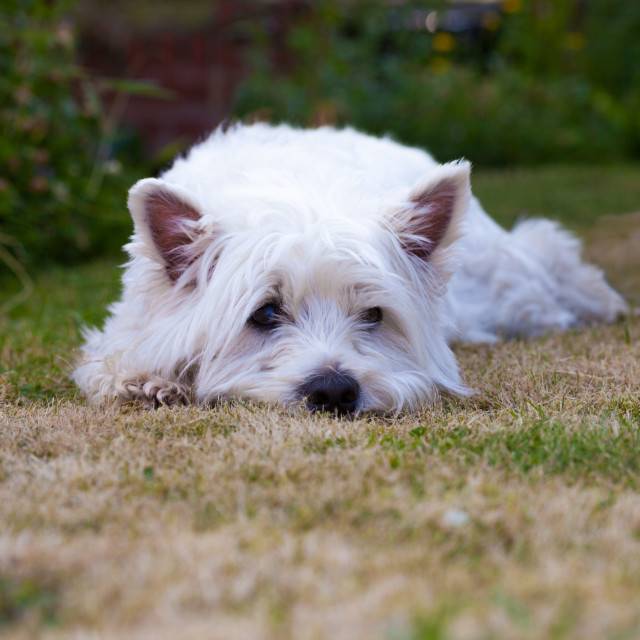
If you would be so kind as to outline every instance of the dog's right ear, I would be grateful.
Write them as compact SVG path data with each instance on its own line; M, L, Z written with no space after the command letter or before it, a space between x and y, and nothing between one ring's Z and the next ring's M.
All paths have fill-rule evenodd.
M199 205L188 192L181 188L158 179L149 178L138 181L129 191L128 205L136 231L146 244L155 250L158 258L164 263L168 277L175 282L199 256L199 252L194 243L198 236L197 223L201 216Z

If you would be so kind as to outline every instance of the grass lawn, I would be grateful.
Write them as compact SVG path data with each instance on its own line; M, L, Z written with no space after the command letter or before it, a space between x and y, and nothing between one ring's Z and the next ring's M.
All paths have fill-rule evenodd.
M469 401L445 398L432 408L396 419L366 418L349 421L240 404L208 410L185 408L149 412L136 408L88 408L66 378L83 323L98 323L119 288L114 260L74 268L50 270L37 276L31 297L0 318L0 634L17 637L181 638L387 638L391 640L433 640L447 638L636 638L640 634L640 321L633 318L612 326L488 347L456 348L466 379L479 393ZM504 223L524 213L557 216L584 237L589 257L606 268L613 282L636 304L640 304L640 213L640 166L478 172L475 191ZM4 300L16 293L5 285Z

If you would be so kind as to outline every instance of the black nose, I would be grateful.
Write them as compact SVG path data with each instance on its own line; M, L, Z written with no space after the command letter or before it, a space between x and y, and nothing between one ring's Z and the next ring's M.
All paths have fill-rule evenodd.
M353 413L357 408L360 392L360 384L349 374L331 369L327 369L319 372L309 377L301 387L301 395L306 398L308 409L315 411L327 411L342 415Z

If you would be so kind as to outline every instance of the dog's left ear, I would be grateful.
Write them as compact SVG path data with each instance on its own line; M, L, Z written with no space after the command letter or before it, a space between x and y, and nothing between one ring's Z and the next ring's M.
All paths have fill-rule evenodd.
M201 216L199 205L191 195L183 189L158 179L151 178L140 180L129 190L128 206L133 219L136 232L155 253L157 257L165 266L170 281L176 281L186 269L191 264L198 258L200 253L197 248L195 224Z
M410 194L407 203L395 213L392 223L393 229L397 234L404 249L410 254L424 260L429 260L438 251L447 247L459 237L461 220L468 207L471 195L470 186L470 162L460 161L442 165L432 172L427 180L419 184Z

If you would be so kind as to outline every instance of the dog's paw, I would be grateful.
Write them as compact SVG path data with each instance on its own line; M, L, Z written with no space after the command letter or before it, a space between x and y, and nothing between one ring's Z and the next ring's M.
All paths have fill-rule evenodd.
M122 391L119 398L124 402L135 402L140 403L149 408L157 408L161 406L187 405L191 402L189 389L185 386L177 382L166 380L157 376L152 376L147 378L143 378L129 379L122 384Z

